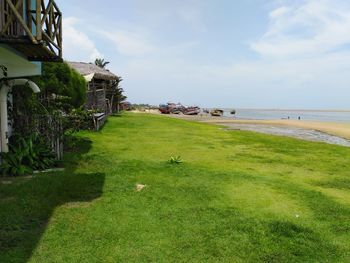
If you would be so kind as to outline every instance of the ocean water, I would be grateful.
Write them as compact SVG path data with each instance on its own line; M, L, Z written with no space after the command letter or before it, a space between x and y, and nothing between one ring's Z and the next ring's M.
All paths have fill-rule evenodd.
M260 109L262 110L252 109L235 109L237 114L233 115L230 114L231 109L224 109L224 117L233 117L237 119L249 119L268 120L272 120L287 119L288 117L293 120L297 120L299 116L301 120L317 121L334 122L346 122L350 123L350 111L332 111L294 110L268 110Z

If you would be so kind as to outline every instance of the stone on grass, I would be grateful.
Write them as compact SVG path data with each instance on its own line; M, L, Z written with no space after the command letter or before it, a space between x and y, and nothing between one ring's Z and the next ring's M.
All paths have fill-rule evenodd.
M136 184L136 191L141 192L139 191L144 190L142 189L146 187L146 185L140 184Z

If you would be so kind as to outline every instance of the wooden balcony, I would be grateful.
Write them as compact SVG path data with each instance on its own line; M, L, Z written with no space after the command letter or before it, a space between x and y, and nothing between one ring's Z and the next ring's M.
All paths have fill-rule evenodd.
M54 0L0 0L0 43L9 45L16 50L32 61L62 61L62 14Z

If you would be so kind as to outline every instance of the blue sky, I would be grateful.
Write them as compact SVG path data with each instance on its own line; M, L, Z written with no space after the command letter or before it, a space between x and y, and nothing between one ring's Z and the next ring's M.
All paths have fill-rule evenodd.
M102 1L86 0L57 1L64 15L64 56L66 60L91 62L97 57L102 57L111 62L108 68L125 79L122 83L130 102L157 104L170 101L191 105L195 104L205 107L265 108L350 109L350 2L346 0L155 0L108 0Z

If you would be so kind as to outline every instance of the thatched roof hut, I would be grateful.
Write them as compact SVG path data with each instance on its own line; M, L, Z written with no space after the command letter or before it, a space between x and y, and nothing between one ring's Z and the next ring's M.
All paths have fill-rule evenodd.
M67 62L69 66L76 70L79 73L89 82L93 79L107 80L111 81L119 79L120 78L108 70L106 69L101 68L91 63L79 62Z
M67 62L68 65L79 73L85 78L88 83L87 90L87 96L85 106L86 110L96 110L108 114L113 111L113 94L115 93L114 89L116 85L122 79L106 69L101 68L91 63L79 62Z

